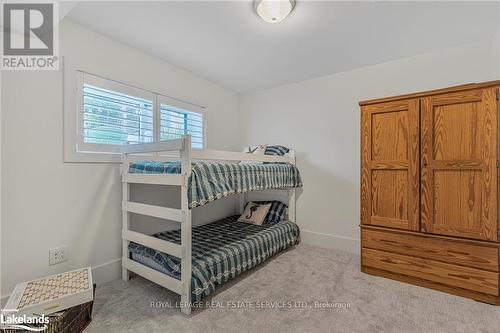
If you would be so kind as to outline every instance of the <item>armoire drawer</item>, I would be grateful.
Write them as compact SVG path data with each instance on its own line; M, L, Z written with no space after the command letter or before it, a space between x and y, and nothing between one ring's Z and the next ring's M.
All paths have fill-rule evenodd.
M429 259L441 262L495 272L499 271L498 247L485 245L478 245L468 242L437 237L424 236L386 231L362 228L362 247L400 254L425 259Z
M491 295L498 296L498 273L487 271L456 265L448 264L436 261L403 255L377 250L362 248L362 260L363 266L374 268L417 278L474 291Z

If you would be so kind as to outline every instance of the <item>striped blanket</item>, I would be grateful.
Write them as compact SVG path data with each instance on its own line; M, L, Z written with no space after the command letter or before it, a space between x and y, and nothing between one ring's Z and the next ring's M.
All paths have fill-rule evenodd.
M235 277L261 263L275 254L297 243L299 238L299 229L296 224L288 221L272 225L266 224L260 226L236 221L239 216L233 216L225 219L193 228L192 232L192 301L199 301L213 292L217 286ZM129 249L134 259L140 256L142 262L151 261L156 264L151 266L175 278L180 279L181 265L180 259L135 243L130 243ZM179 244L181 239L180 230L175 230L152 235L155 237Z
M243 193L257 190L302 187L302 182L299 172L295 165L288 163L275 163L259 164L255 163L247 164L223 163L214 162L210 163L204 162L193 163L191 175L188 182L188 197L190 208L201 206L218 199L237 193ZM129 173L146 173L177 174L181 172L181 167L180 162L176 161L172 162L162 162L147 160L131 163L129 169Z

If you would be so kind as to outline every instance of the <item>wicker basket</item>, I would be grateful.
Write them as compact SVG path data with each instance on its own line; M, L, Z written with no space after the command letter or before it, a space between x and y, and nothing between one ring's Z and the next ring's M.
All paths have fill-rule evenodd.
M49 316L48 328L42 331L44 333L80 333L90 324L92 317L93 301L91 301L68 309L66 310ZM32 333L26 330L5 329L1 329L0 333ZM94 300L95 298L95 290L96 284L93 285L94 291Z

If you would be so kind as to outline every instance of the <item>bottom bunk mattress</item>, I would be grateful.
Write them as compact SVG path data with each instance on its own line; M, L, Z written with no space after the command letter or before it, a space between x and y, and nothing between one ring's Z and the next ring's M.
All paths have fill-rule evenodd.
M275 254L297 243L299 239L299 228L294 222L286 221L271 225L272 224L255 225L237 221L239 215L228 218L193 228L192 233L192 301L196 302L212 293L217 286L256 266ZM181 259L135 243L131 242L128 248L132 255L132 259L158 271L177 279L181 276ZM152 236L180 244L181 234L179 229L155 234Z

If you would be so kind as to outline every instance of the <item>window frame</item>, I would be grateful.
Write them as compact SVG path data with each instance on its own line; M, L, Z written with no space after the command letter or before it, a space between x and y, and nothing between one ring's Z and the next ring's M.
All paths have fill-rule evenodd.
M72 96L65 95L65 100L71 100L73 96L75 104L65 101L64 124L64 162L103 163L121 163L121 145L92 143L84 142L83 124L84 114L84 85L86 84L111 91L152 101L153 119L153 142L160 141L161 112L160 108L161 104L172 106L190 112L200 114L203 120L203 140L202 149L205 149L207 145L206 131L207 125L206 108L192 103L187 102L171 97L110 79L105 78L82 71L76 70L76 89L68 89L76 93ZM76 110L71 108L71 105L76 105Z

